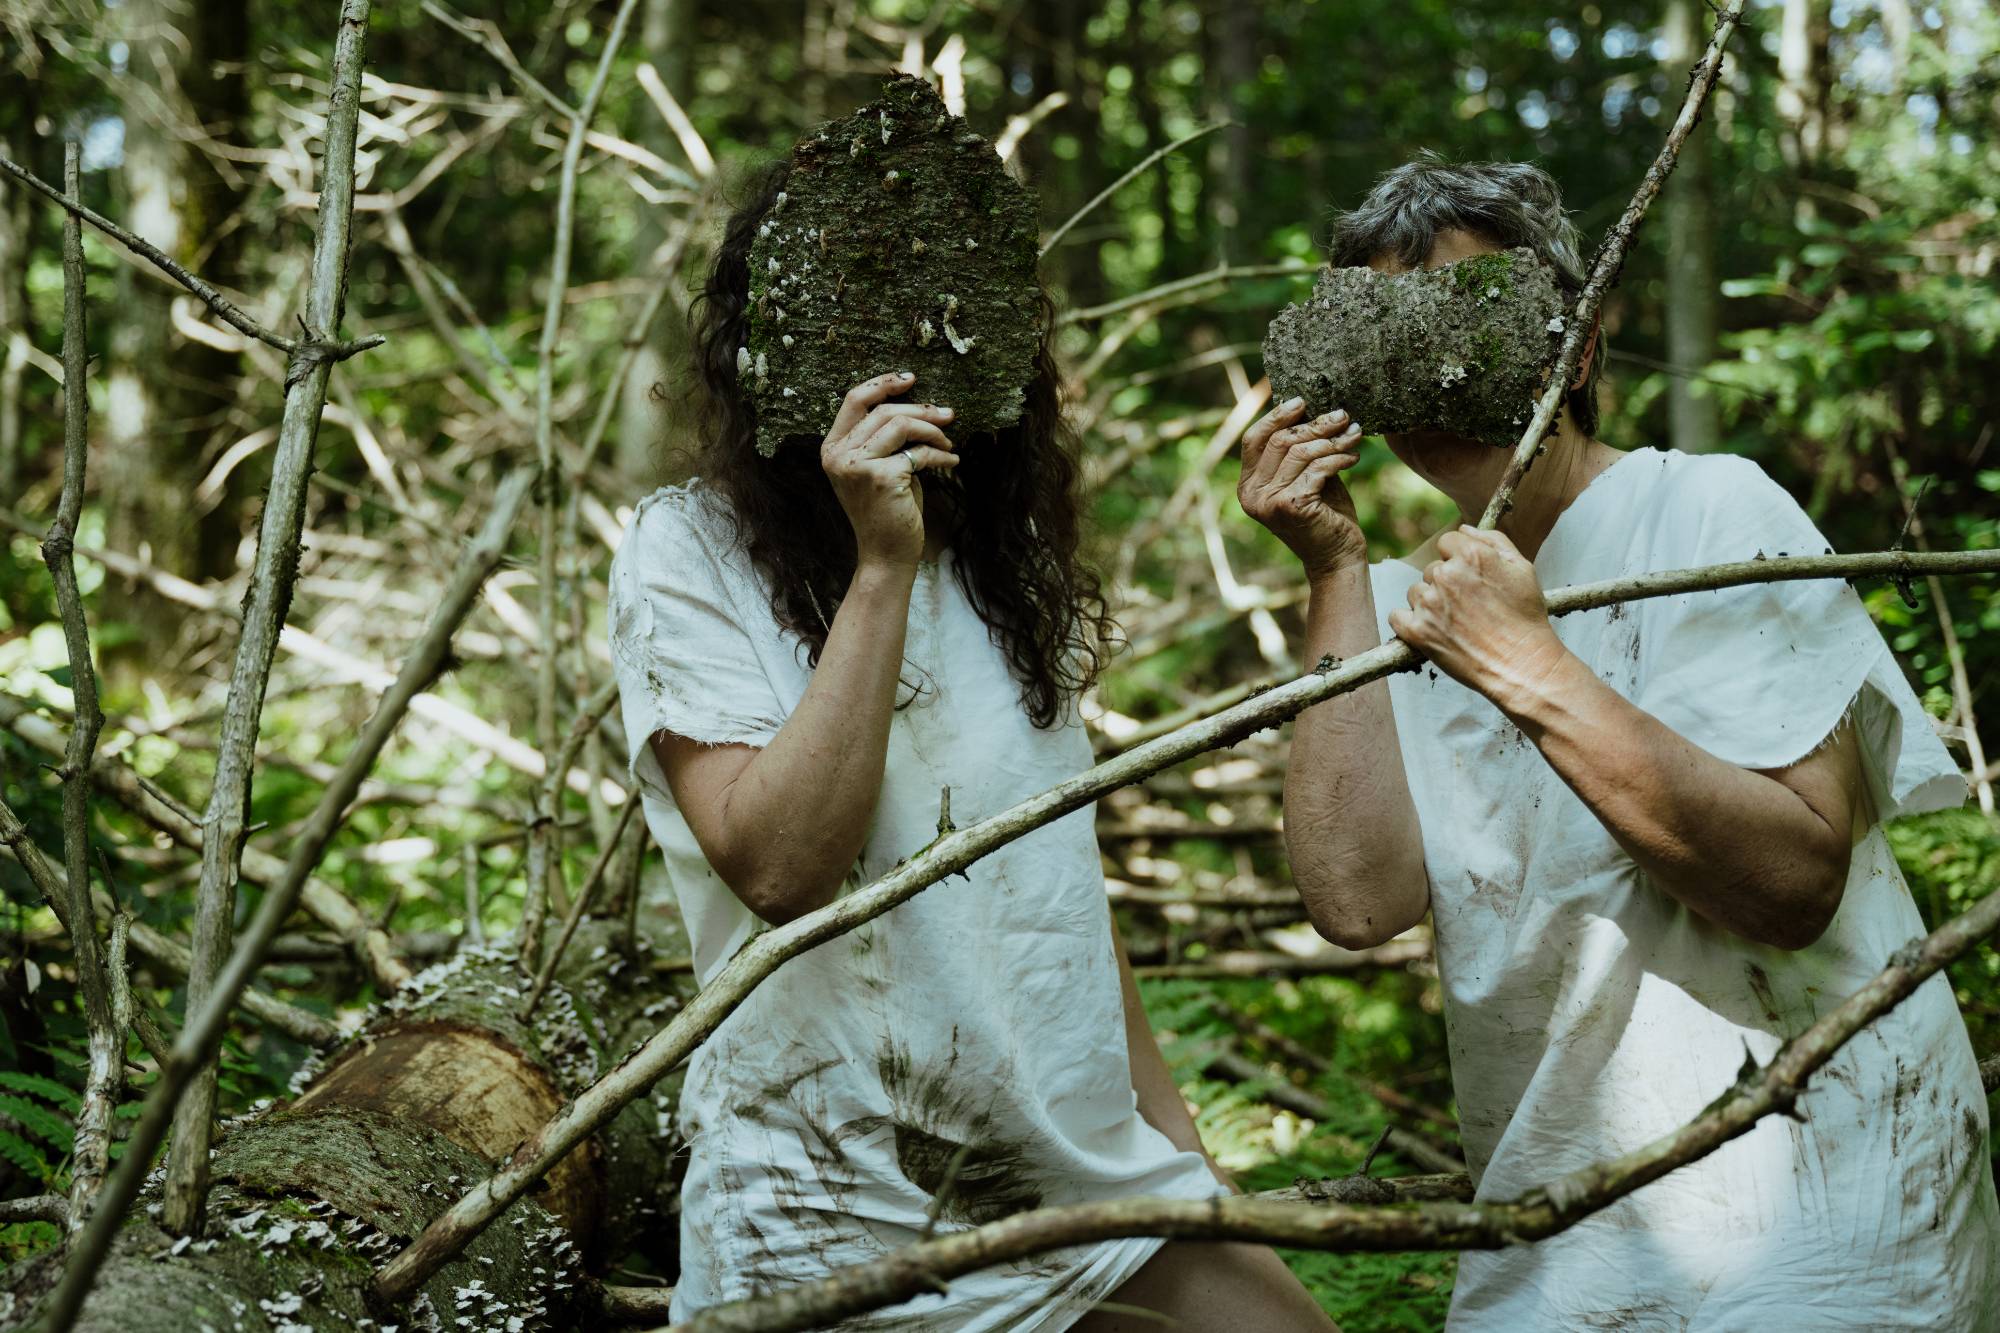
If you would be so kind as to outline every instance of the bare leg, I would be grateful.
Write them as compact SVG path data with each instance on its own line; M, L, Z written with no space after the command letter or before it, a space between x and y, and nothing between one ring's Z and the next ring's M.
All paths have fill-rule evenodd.
M1098 1309L1072 1326L1076 1333L1158 1333L1177 1326L1192 1333L1231 1329L1257 1330L1261 1333L1339 1333L1335 1325L1273 1250L1257 1244L1169 1242L1107 1299L1107 1305L1137 1309Z

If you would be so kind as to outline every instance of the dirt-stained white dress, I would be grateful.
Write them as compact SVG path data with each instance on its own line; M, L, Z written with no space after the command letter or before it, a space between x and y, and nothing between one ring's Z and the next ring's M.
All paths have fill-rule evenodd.
M1856 845L1841 907L1821 940L1794 953L1752 943L1704 920L1652 885L1525 736L1483 698L1428 667L1390 682L1404 762L1422 824L1453 1073L1468 1160L1482 1200L1504 1200L1560 1174L1635 1149L1691 1119L1731 1086L1748 1052L1760 1061L1869 980L1924 927L1878 824ZM1453 1330L1980 1330L2000 1327L2000 1220L1988 1156L1988 1115L1973 1053L1946 978L1939 976L1856 1038L1809 1083L1796 1120L1772 1115L1751 1132L1543 1243L1461 1256L1450 1324ZM1852 710L1879 818L1958 805L1965 786L1857 595L1839 580L1760 585L1637 602L1556 619L1565 644L1618 692L1719 758L1750 769L1782 768L1810 754ZM1826 552L1827 544L1795 502L1748 460L1642 449L1615 462L1561 516L1535 561L1544 588L1724 561ZM1403 606L1417 568L1392 560L1373 569L1378 614Z
M1085 809L1034 832L859 929L783 965L693 1055L679 1110L692 1155L682 1198L682 1267L673 1316L811 1279L919 1240L934 1213L941 1232L990 1221L1027 1207L1141 1195L1206 1198L1221 1190L1200 1156L1179 1151L1138 1115L1125 1043L1122 1002L1091 812ZM705 743L768 744L797 705L811 678L802 644L775 624L768 590L749 563L722 502L698 484L658 491L635 512L613 566L610 588L611 641L632 765L650 831L663 851L703 982L709 980L761 924L708 867L645 741L662 730ZM1079 724L1033 727L1000 650L968 601L949 556L919 572L909 616L901 709L894 714L879 805L852 884L871 882L935 838L943 786L958 825L986 817L1089 766L1092 752ZM1145 1263L1160 1242L1136 1239L1086 1246L954 1279L944 1295L928 1295L846 1327L942 1330L1065 1329Z

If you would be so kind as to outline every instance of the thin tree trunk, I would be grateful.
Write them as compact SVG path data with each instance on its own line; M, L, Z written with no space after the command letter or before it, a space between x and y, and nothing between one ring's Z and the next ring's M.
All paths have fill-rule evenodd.
M203 817L204 843L187 1000L190 1015L202 1010L230 949L236 885L248 825L255 748L271 666L297 575L306 493L333 360L310 343L300 348L288 363L283 414L272 464L272 481L259 530L257 551L232 668L211 796ZM337 341L345 307L362 66L369 0L343 0L325 124L317 230L303 326L308 339ZM181 1236L202 1230L215 1092L213 1063L194 1077L176 1109L165 1196L167 1226Z
M24 439L24 382L32 333L27 290L27 273L32 244L32 208L28 191L10 180L0 180L0 497L19 495ZM0 106L0 156L20 158L33 141L33 124L38 105L39 79L33 71L39 66L39 52L24 48L5 74L17 84Z
M1717 404L1711 392L1691 377L1715 360L1718 298L1714 253L1716 226L1711 168L1711 134L1698 126L1682 147L1679 166L1662 199L1667 249L1667 295L1665 305L1667 360L1677 370L1668 377L1669 432L1671 447L1692 453L1710 452L1717 446L1719 431ZM1693 62L1702 45L1697 0L1670 0L1665 26L1667 70L1671 81Z
M635 490L655 478L657 447L664 439L670 415L654 389L667 381L677 347L672 320L662 320L648 330L631 370L620 387L616 464L617 473ZM692 0L644 0L637 31L642 55L659 74L666 89L685 108L691 91L691 48L694 36ZM660 116L645 114L630 137L669 162L691 166L672 131ZM651 273L653 256L669 238L658 209L640 209L632 268L637 273Z
M1213 63L1210 120L1233 122L1209 141L1209 180L1216 187L1209 192L1210 220L1215 230L1218 260L1233 263L1243 258L1246 247L1243 209L1250 199L1255 148L1245 103L1258 71L1259 7L1222 0L1207 14L1206 23Z

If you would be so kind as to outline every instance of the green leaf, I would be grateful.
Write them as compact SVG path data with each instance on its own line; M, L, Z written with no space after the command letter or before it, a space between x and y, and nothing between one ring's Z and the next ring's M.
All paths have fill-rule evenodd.
M1824 268L1834 266L1847 256L1844 247L1830 243L1820 242L1807 245L1801 249L1800 256L1803 261L1811 266Z
M4 1158L37 1181L45 1183L52 1174L52 1168L35 1145L4 1128L0 1128L0 1158Z
M44 1076L9 1070L0 1070L0 1086L24 1093L35 1094L73 1114L81 1107L81 1097L74 1089Z
M10 1117L66 1155L73 1148L74 1134L69 1119L36 1102L12 1095L0 1095L0 1114Z

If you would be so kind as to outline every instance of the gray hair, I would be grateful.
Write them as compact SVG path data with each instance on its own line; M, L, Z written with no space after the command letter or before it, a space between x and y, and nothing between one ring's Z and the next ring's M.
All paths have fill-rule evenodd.
M1409 268L1422 265L1430 255L1441 231L1464 230L1505 248L1526 247L1552 266L1566 295L1574 301L1586 282L1579 233L1562 206L1559 187L1548 173L1531 164L1504 162L1451 163L1428 151L1381 176L1359 206L1336 215L1332 239L1332 262L1339 267L1365 266L1379 256L1390 256ZM1583 433L1594 436L1599 424L1597 389L1605 348L1601 331L1586 381L1568 394L1568 408Z

